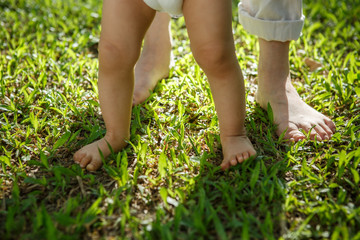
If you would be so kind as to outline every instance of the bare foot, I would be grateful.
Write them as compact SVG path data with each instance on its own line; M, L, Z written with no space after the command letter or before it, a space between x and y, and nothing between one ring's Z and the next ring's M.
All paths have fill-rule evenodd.
M144 46L140 57L135 67L135 82L133 100L133 106L141 103L147 99L159 80L168 77L171 54L171 41L169 25L170 19L169 15L165 13L157 13L155 18L145 37Z
M106 138L106 136L99 140L85 146L76 152L73 157L75 162L79 164L83 168L85 168L90 171L94 171L98 169L102 166L102 156L105 160L111 153L111 148L115 152L119 151L126 146L126 142L122 140L121 141L117 140L112 140ZM111 147L110 150L109 143Z
M245 136L231 136L229 137L222 137L221 140L222 147L223 151L223 155L224 157L222 162L220 166L221 166L222 170L225 170L233 166L246 160L252 156L256 155L256 151L254 149L252 144L249 139Z
M296 90L292 85L289 71L290 67L289 62L289 42L269 41L259 38L260 50L258 73L258 90L255 98L262 108L267 109L268 103L270 103L273 112L274 122L278 125L277 130L278 137L286 130L284 138L295 142L307 138L300 130L310 133L310 138L319 140L320 141L330 139L335 130L335 125L331 120L308 105L301 99Z
M286 132L284 138L296 142L307 137L299 130L301 129L307 133L310 133L310 139L316 139L319 141L330 139L336 129L335 125L331 120L308 105L301 99L296 90L291 83L290 77L288 77L284 89L278 88L276 91L270 92L259 87L258 91L255 98L262 108L266 109L269 102L273 112L275 125L277 123L277 135L280 136L285 130Z
M135 82L133 100L133 105L137 105L145 101L149 97L151 93L154 89L158 82L160 80L167 77L169 72L170 58L169 56L165 56L165 54L160 53L158 54L150 52L152 50L146 50L144 49L140 58L135 68Z

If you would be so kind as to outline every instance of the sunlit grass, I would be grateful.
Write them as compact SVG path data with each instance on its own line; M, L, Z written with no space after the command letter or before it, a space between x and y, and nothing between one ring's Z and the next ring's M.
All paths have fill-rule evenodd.
M167 79L161 80L149 99L133 109L131 137L128 147L122 152L112 154L101 170L91 174L73 163L72 155L81 146L102 137L105 130L98 103L97 80L98 65L97 45L100 32L101 4L97 1L8 0L0 2L0 197L0 239L86 239L90 238L181 239L360 239L360 197L359 186L360 143L359 24L360 2L329 1L305 2L304 12L307 17L302 37L291 45L291 72L296 88L305 101L319 111L331 117L336 122L337 132L328 142L305 141L290 146L276 136L271 109L264 111L253 101L256 88L258 47L256 37L246 33L238 23L235 8L233 25L238 59L245 75L247 94L247 114L246 125L248 134L258 153L258 157L222 173L218 166L222 159L217 117L206 77L192 58L183 17L172 21L174 64ZM306 62L306 58L320 64L315 70Z

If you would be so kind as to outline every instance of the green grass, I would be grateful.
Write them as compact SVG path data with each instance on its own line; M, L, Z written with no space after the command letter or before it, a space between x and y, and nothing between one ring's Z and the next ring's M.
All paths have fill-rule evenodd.
M238 23L235 8L233 24L238 57L245 76L248 99L246 124L249 135L258 153L258 157L224 172L218 169L221 158L218 123L206 78L195 62L191 54L183 18L172 20L175 64L168 79L162 80L149 100L133 110L131 143L124 151L112 155L101 170L91 174L72 162L72 154L81 146L104 135L104 124L99 111L97 84L98 59L96 49L100 32L101 4L97 1L4 0L0 3L0 239L119 239L123 238L150 239L360 239L360 200L359 181L360 159L360 82L359 63L360 1L305 1L304 12L307 17L302 37L291 45L291 71L295 86L305 101L316 109L331 117L337 125L337 132L329 142L307 141L288 146L275 135L275 127L271 121L271 113L262 110L253 100L256 78L258 49L256 37L247 34ZM303 60L307 57L321 63L322 67L312 72Z

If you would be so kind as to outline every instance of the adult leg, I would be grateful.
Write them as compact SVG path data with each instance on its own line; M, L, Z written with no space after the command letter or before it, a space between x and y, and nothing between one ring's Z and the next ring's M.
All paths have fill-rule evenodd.
M232 19L231 0L184 0L183 11L194 57L205 72L210 84L219 120L220 130L220 135L224 157L221 165L224 170L231 166L241 162L256 154L255 150L247 137L244 125L245 115L245 94L243 77L235 54L235 50L232 32Z
M150 93L155 87L158 81L168 75L170 62L171 48L170 20L170 16L166 13L157 12L155 18L145 36L143 49L140 57L135 67L135 82L133 104L136 105L141 103L149 97Z
M100 151L105 158L111 153L108 144L116 152L120 150L126 145L125 141L129 138L133 90L134 82L134 67L140 53L141 44L147 29L155 15L155 11L151 9L141 0L104 0L103 5L102 28L99 47L99 81L98 81L100 105L106 128L106 135L101 139L84 147L75 153L74 160L79 163L81 167L85 167L91 171L98 169L102 163Z
M278 124L277 133L279 135L286 130L285 138L294 141L298 141L305 138L304 134L299 130L301 129L306 132L310 132L311 139L324 140L330 139L335 130L335 125L331 120L308 105L303 101L292 84L289 69L289 62L288 58L289 52L289 42L269 41L259 38L260 49L258 83L258 89L256 97L259 104L265 109L267 108L267 103L270 103L274 114L274 121Z
M278 125L277 134L279 135L286 131L285 138L294 141L298 141L306 137L299 129L309 132L312 139L323 140L329 139L335 130L335 125L331 120L308 105L301 99L291 82L289 67L289 41L297 39L300 35L303 24L302 5L302 0L243 0L239 5L239 18L245 29L251 33L259 36L260 53L258 71L258 89L256 98L261 107L267 110L267 104L270 103L274 114L274 121Z

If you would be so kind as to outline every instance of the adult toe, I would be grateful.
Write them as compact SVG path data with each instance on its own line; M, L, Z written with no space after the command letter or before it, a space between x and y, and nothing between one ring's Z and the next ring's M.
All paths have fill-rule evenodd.
M317 135L319 135L322 141L323 140L329 139L328 134L328 133L319 125L315 126L314 128L317 133Z
M291 130L286 132L285 136L284 137L284 138L292 141L297 142L301 140L305 139L305 135L300 131L298 130L300 129L293 129Z
M333 131L332 130L327 124L323 123L319 123L319 127L320 125L327 134L329 140L333 134Z
M331 129L332 133L335 133L336 129L336 126L333 121L328 118L325 118L324 121L325 124Z

